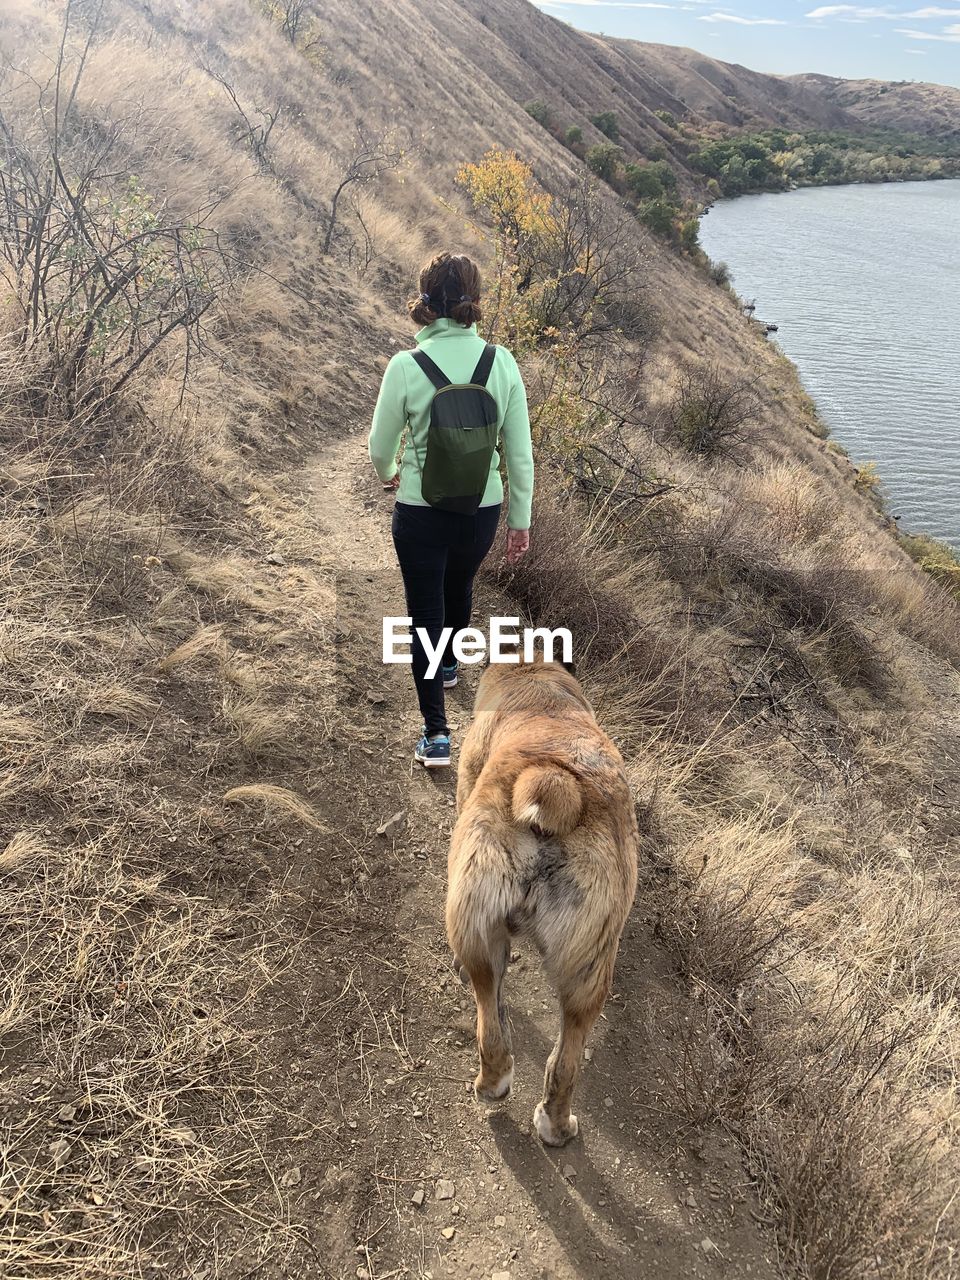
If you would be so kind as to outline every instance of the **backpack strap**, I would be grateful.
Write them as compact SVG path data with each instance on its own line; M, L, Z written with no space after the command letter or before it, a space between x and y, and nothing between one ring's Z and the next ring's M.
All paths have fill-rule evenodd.
M497 349L495 345L487 343L484 348L473 374L470 379L471 384L485 386L493 364Z
M450 381L426 353L419 349L411 353L413 359L428 377L434 386L438 390L451 385Z

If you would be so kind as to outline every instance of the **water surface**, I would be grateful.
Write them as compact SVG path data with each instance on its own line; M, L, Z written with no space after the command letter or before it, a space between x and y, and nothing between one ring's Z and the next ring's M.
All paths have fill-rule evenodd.
M857 461L876 461L891 512L899 516L904 530L924 531L960 547L960 180L812 188L787 193L749 196L716 204L701 222L701 242L712 260L728 262L736 290L746 299L756 299L756 318L780 325L776 338L799 369L804 383L833 434Z

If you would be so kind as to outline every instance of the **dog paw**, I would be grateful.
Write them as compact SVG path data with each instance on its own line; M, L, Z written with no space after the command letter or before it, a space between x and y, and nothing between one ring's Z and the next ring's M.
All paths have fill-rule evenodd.
M475 1080L475 1091L477 1098L486 1101L498 1101L504 1099L511 1093L514 1071L512 1065L509 1070L497 1080L491 1082L485 1079L482 1073Z
M541 1140L545 1145L558 1147L564 1145L578 1135L579 1128L577 1116L571 1113L563 1126L554 1126L551 1122L542 1103L538 1103L534 1113L533 1120L534 1127Z

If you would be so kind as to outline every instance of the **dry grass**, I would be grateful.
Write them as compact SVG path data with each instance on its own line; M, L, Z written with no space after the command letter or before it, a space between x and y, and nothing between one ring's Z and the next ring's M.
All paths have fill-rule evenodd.
M53 850L25 832L15 837L0 859L0 926L3 935L4 1029L22 1049L13 1053L3 1102L15 1125L16 1141L1 1144L0 1259L12 1275L102 1277L130 1274L149 1264L163 1267L169 1244L160 1226L171 1209L194 1205L202 1222L205 1208L230 1198L261 1159L256 1134L265 1123L258 1054L244 1032L252 1008L297 958L289 942L254 926L241 964L233 939L245 926L241 916L165 885L163 875L147 866L139 873L128 830L114 825L86 844ZM279 1238L289 1229L281 1203L257 1227ZM23 1046L32 1042L40 1059L21 1056Z
M209 624L198 629L194 634L164 657L157 665L157 670L167 675L179 667L192 663L198 657L208 655L222 662L226 654L226 646L223 636L223 628L221 624Z
M233 788L224 794L223 799L225 804L252 804L261 808L268 817L275 820L289 818L316 829L322 829L322 825L310 805L289 789L274 785L257 784Z
M901 846L892 860L870 852L870 841L883 835L853 821L829 832L840 865L830 868L816 854L828 838L821 830L814 845L803 826L814 819L812 805L761 804L750 813L727 794L722 805L703 803L703 788L686 759L661 751L637 756L634 781L647 800L645 833L655 859L669 858L678 875L665 892L660 928L705 1007L710 1035L687 1042L682 1058L668 1065L679 1108L696 1124L715 1119L732 1127L745 1145L792 1258L803 1273L814 1277L855 1276L871 1265L883 1276L947 1275L952 1254L950 1217L959 1164L949 1136L960 1122L953 1085L960 1031L957 1015L956 894L935 872L919 869L915 852ZM777 795L755 757L756 790ZM633 727L629 704L622 725ZM743 745L735 753L744 767Z
M951 1135L960 1124L954 1089L960 1025L957 1014L956 893L922 818L931 767L946 778L929 733L939 711L932 659L918 672L915 638L940 606L936 588L882 545L871 553L855 514L818 477L782 460L750 470L718 468L678 495L669 536L650 537L651 519L641 510L596 506L592 513L550 491L541 467L540 543L516 572L501 570L497 579L537 624L571 625L580 639L581 673L601 715L632 759L647 854L655 867L672 872L661 895L660 934L704 1008L708 1037L684 1042L681 1058L665 1065L681 1112L696 1125L720 1122L738 1133L793 1264L809 1277L858 1277L871 1267L884 1277L949 1276L956 1226L952 1193L960 1167ZM948 622L930 648L952 655L958 635ZM646 555L625 568L624 548L645 544ZM960 702L953 674L944 668L951 708Z
M454 168L508 138L558 190L571 177L570 157L524 114L530 67L458 6L432 47L429 83L400 56L390 77L374 76L387 20L393 49L423 52L425 14L363 3L331 9L328 59L318 71L251 8L218 2L175 15L115 6L122 20L94 50L77 106L88 122L133 113L125 163L185 215L215 200L217 232L238 273L184 389L170 360L145 369L128 404L107 423L36 416L38 367L30 356L0 351L0 578L9 610L0 622L0 800L8 833L0 857L0 1023L11 1060L2 1094L9 1129L0 1143L0 1272L32 1277L223 1273L283 1257L298 1236L273 1166L291 1135L272 1093L278 985L307 973L283 880L257 885L264 865L286 869L305 851L325 877L330 868L308 843L320 833L304 707L318 737L341 724L322 656L334 603L327 552L299 537L294 472L305 440L367 419L383 360L400 338L410 269L441 241L488 251L455 204ZM949 726L958 695L949 663L960 657L956 609L899 550L875 510L856 493L854 469L817 439L791 369L740 325L734 302L674 257L652 251L647 287L670 302L661 340L644 362L645 420L661 421L680 368L720 366L731 383L755 386L758 435L734 465L697 458L638 426L643 464L672 489L650 504L581 506L543 464L532 555L498 583L533 620L573 627L581 669L604 720L626 747L640 798L646 851L657 870L659 931L712 1031L666 1068L686 1117L735 1129L798 1272L816 1280L948 1278L956 1254L957 890L946 870L957 838L939 816L952 803ZM412 162L346 209L332 261L319 256L328 202L358 122L373 130L395 121L408 126ZM286 103L264 167L238 137L234 108L195 64L198 47L212 52L245 103ZM573 32L531 52L585 110L605 88ZM55 13L25 0L4 16L0 39L18 51L56 48ZM363 1004L350 975L329 1000L349 1054L349 1003ZM454 148L436 148L417 123L442 109ZM650 143L659 131L632 105L622 123ZM475 83L461 72L465 54L493 72ZM365 890L333 878L334 891L355 906Z

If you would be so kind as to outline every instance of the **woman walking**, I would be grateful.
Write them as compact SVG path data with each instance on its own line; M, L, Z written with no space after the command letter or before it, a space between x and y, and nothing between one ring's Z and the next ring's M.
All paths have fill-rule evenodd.
M407 303L413 321L422 326L415 336L417 349L397 352L387 364L374 413L369 440L369 455L383 486L397 490L391 527L413 629L412 669L424 724L414 757L427 767L449 766L451 754L443 691L457 684L457 662L448 641L438 671L429 677L427 652L416 631L422 627L435 651L444 626L456 633L469 625L474 575L493 544L504 498L498 445L502 443L509 487L506 550L507 563L517 563L528 550L533 478L532 448L525 390L516 360L507 348L486 343L477 332L481 286L479 269L467 256L440 253L420 273L418 296ZM403 439L405 444L399 467L397 457Z

